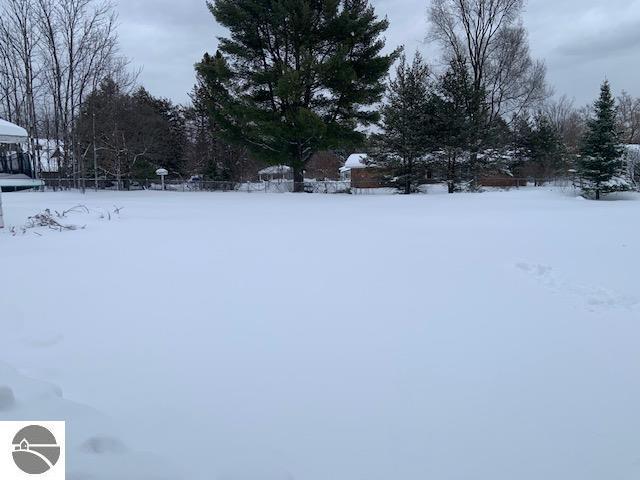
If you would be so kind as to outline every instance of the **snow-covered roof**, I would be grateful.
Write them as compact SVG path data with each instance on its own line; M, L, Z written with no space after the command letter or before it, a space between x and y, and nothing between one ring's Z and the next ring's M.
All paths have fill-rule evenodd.
M275 166L271 166L261 170L258 173L261 175L267 175L286 174L291 172L292 171L291 167L284 165L277 165Z
M368 158L368 155L363 153L357 153L349 156L346 161L344 166L339 171L344 172L354 169L366 168L367 166L366 162Z
M40 138L35 140L35 142L41 150L49 151L53 153L58 152L62 153L64 150L64 143L61 141L57 141L54 139L50 139Z
M0 119L0 143L22 143L26 142L28 138L28 134L25 129L7 121Z

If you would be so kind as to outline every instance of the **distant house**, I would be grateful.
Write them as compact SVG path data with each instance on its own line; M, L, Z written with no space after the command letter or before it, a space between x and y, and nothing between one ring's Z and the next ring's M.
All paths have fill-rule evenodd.
M368 155L364 153L356 153L349 156L346 161L344 165L340 170L340 176L341 180L347 181L351 180L352 173L354 170L363 169L367 168L367 163Z
M527 178L530 176L536 179L536 183L543 182L547 175L543 172L538 171L535 166L533 170L526 156L515 150L509 150L487 149L477 154L477 158L482 164L482 170L479 174L478 179L478 185L484 187L510 188L513 187L525 187L529 184Z
M314 154L307 164L305 172L305 178L320 180L338 180L341 178L341 174L340 170L344 163L344 159L335 153L328 151L322 151Z
M293 171L291 167L284 165L277 165L275 166L271 166L263 169L258 172L259 180L262 181L280 181L293 180Z
M382 168L370 162L367 154L361 153L357 153L349 156L344 166L340 169L341 175L341 179L345 181L350 181L351 187L358 189L370 189L383 188L387 186L389 173L388 169Z
M64 156L64 148L61 142L48 139L38 139L36 142L36 159L39 160L40 171L43 178L50 177L55 177L59 176L61 166Z

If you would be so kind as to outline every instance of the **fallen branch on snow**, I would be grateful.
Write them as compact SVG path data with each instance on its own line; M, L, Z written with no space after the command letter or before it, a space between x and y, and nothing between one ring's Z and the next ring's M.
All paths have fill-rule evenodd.
M72 231L85 229L86 225L81 227L76 225L72 225L60 223L52 214L50 210L46 209L45 211L30 217L28 217L25 228L29 228L46 227L54 230L63 231ZM62 215L56 212L56 215L60 218L74 210L75 208L62 213Z
M61 212L56 210L52 213L51 209L47 209L42 212L27 218L25 225L20 227L10 227L9 232L12 236L25 235L30 230L43 227L59 231L69 231L82 230L86 229L86 225L81 226L72 224L61 223L60 219L66 218L71 213L89 214L93 211L86 206L80 204ZM113 215L120 216L121 212L124 208L114 205L113 212L106 210L102 212L98 211L100 214L100 219L106 219L111 220ZM39 232L33 231L36 236L42 236Z

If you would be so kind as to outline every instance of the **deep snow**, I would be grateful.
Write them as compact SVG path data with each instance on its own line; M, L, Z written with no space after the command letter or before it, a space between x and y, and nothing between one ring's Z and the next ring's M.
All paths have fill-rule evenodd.
M90 214L72 214L67 221L88 227L74 232L38 231L12 237L8 229L0 232L0 384L14 389L15 403L0 410L0 419L57 416L69 420L68 479L123 479L127 469L133 479L308 480L471 479L494 480L640 479L640 324L640 202L637 196L597 203L575 198L565 191L525 190L462 195L380 196L152 192L48 193L2 194L7 225L22 225L28 216L46 208L61 210L82 203L93 209ZM98 212L125 207L109 221Z

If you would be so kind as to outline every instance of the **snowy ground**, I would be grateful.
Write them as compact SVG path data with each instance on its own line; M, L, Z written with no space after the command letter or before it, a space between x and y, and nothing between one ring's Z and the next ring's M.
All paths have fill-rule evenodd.
M7 225L20 225L31 215L46 208L62 210L83 202L92 213L70 215L68 222L86 226L85 230L66 232L43 230L12 236L8 229L0 233L0 419L66 418L69 423L69 479L364 480L417 479L480 480L637 480L640 476L640 197L597 203L574 198L567 191L526 190L463 195L384 196L139 192L2 194ZM100 211L113 210L114 205L125 209L109 221ZM3 399L1 386L11 387L16 401Z

